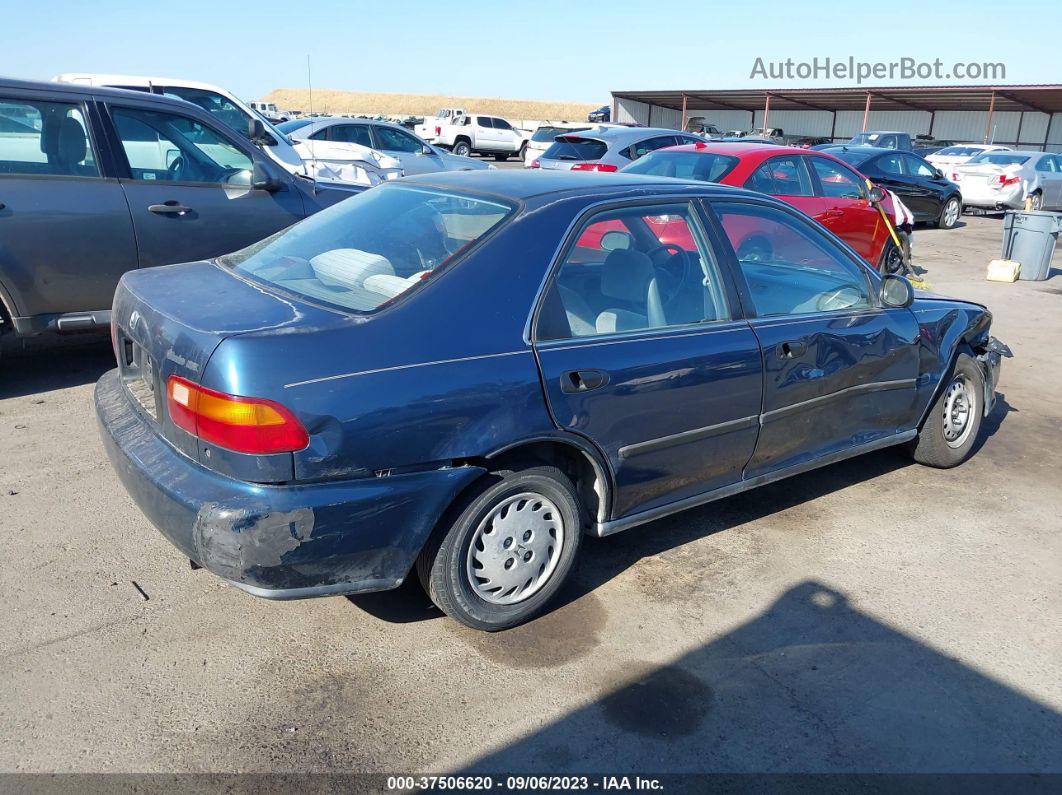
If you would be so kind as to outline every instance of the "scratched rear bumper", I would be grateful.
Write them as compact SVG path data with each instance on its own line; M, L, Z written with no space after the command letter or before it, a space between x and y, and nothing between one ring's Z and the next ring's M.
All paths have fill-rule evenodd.
M146 516L182 553L206 569L257 596L286 599L390 589L402 583L438 519L457 494L484 471L474 467L442 469L385 477L300 485L262 485L235 480L212 471L189 459L159 437L126 397L116 371L110 371L96 383L95 403L101 436L108 455L125 488Z

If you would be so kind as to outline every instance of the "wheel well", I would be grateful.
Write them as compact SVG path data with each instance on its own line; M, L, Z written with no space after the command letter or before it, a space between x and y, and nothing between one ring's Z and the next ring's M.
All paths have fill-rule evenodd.
M487 466L492 469L500 469L525 466L529 463L540 463L552 465L564 472L572 481L584 510L584 519L590 523L606 521L609 503L610 487L603 467L589 454L570 444L557 441L536 441L503 451L487 460Z
M462 136L457 136L454 140L455 145L458 143L463 142L467 143L471 146L471 139L464 135L460 135Z

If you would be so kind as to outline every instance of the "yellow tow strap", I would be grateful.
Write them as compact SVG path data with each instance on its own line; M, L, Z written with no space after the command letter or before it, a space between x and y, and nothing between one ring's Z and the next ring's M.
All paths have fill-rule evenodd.
M902 255L903 251L903 246L891 220L880 202L874 203L888 230L897 249ZM931 289L930 284L910 273L906 276L913 286L919 289ZM868 192L874 187L872 183L869 179L865 179Z

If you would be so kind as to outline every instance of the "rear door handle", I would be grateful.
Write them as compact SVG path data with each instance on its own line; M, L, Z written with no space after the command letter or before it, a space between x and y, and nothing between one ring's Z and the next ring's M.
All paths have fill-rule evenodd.
M148 206L148 211L157 214L173 214L182 215L191 211L192 208L185 206L174 200L169 200L161 204L153 204Z
M578 370L565 372L561 375L560 382L562 392L571 393L590 391L607 385L609 381L608 373L598 370Z
M807 346L805 342L801 341L788 341L781 343L778 347L778 354L781 358L785 358L789 359L801 356L806 352Z

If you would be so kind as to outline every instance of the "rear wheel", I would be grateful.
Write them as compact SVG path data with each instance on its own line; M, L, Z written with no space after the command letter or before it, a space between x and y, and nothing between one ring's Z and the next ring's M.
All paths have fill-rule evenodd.
M913 458L919 463L939 468L949 468L959 465L969 457L975 444L982 421L984 386L982 375L975 361L967 354L960 354L953 371L943 390L932 407L911 449Z
M957 223L962 211L962 206L960 201L956 196L948 199L941 211L937 225L939 228L948 229L953 228Z
M419 579L434 603L451 617L471 628L490 631L505 629L524 622L540 612L561 587L576 557L581 537L581 512L572 483L560 470L549 466L535 466L520 470L492 473L452 509L416 562Z
M499 162L503 162L508 160L510 155L507 153L494 153L494 159Z
M1043 201L1041 192L1037 191L1030 196L1030 210L1037 211L1042 208Z
M459 140L452 147L452 153L459 156L470 156L472 151L469 142L465 140Z

